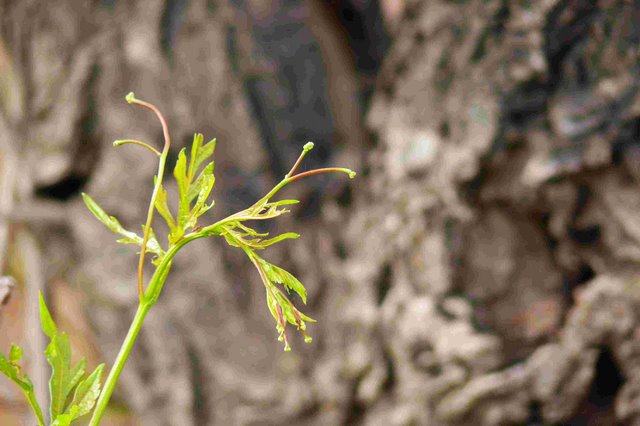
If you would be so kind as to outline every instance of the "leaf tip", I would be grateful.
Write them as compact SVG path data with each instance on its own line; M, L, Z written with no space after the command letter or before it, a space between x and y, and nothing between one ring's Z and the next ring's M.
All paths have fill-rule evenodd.
M307 152L313 149L314 147L314 143L310 141L306 143L303 148L304 152Z
M355 171L351 170L348 169L347 173L350 179L354 179L356 177L357 173Z
M127 102L127 103L131 104L137 100L135 97L135 96L134 92L129 92L126 96L125 98Z
M57 333L57 328L46 305L42 292L40 290L39 294L39 298L40 318L43 331L51 340Z

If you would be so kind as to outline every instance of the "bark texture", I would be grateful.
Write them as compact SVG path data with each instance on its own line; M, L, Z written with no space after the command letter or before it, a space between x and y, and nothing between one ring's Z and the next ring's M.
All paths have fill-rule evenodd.
M127 137L159 142L161 130L149 113L129 107L122 98L130 89L167 113L176 152L198 131L218 139L214 218L247 206L270 187L308 138L319 142L315 165L341 164L362 172L353 187L336 180L320 180L290 191L304 201L297 213L268 230L296 230L304 238L269 251L267 259L292 271L307 285L313 344L295 340L293 353L282 353L256 274L242 255L218 241L199 241L177 258L163 296L149 316L114 401L129 408L144 425L433 425L640 424L640 214L640 190L639 3L619 0L474 0L377 2L147 0L126 2L36 1L0 2L0 215L0 252L7 271L18 280L9 305L2 308L2 349L24 337L8 319L31 318L33 290L46 286L59 319L93 360L114 358L136 304L136 257L93 219L77 195L82 189L132 230L143 219L156 163L137 147L111 148L110 141ZM4 380L0 384L0 418L3 424L21 424L3 412L22 412ZM394 43L387 49L381 9Z

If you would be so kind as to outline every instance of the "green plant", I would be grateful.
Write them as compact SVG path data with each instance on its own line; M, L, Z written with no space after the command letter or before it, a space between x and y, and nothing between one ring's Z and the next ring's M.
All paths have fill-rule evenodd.
M202 134L196 134L188 156L186 149L181 149L173 172L178 188L178 206L175 215L169 207L167 193L162 184L170 142L166 120L155 106L138 99L131 93L126 96L127 102L148 108L156 114L162 126L164 137L164 146L161 152L141 141L128 139L114 142L115 146L134 144L148 149L158 157L158 169L142 236L125 229L115 217L109 215L88 195L82 194L85 203L94 216L112 231L122 236L117 242L140 246L138 273L139 304L132 323L101 391L100 384L104 364L100 365L85 379L85 359L72 366L70 345L67 335L59 332L41 295L40 300L40 314L43 331L51 339L45 353L52 370L49 386L51 401L49 414L52 426L65 426L93 410L90 426L99 424L146 316L161 294L175 255L187 244L197 239L213 236L223 236L229 245L242 249L257 270L265 289L268 308L275 320L278 339L283 342L285 351L291 350L286 331L287 324L291 324L301 331L306 342L312 341L306 332L306 323L315 321L296 309L288 296L292 290L306 303L305 287L291 274L257 255L259 251L287 239L298 238L298 234L290 232L267 239L268 233L259 233L248 225L252 221L269 220L288 212L286 206L297 203L297 200L271 200L281 189L301 178L323 173L344 172L352 179L356 173L346 168L322 168L295 174L304 156L314 147L312 142L305 144L302 153L288 174L267 194L251 206L210 225L200 225L198 219L214 205L206 203L214 185L214 162L210 161L216 145L216 139L204 144ZM20 347L12 345L8 359L0 353L0 371L16 383L23 390L40 426L44 426L45 421L33 391L33 384L18 365L23 351ZM162 246L152 228L152 221L156 209L169 227L166 249ZM155 270L148 284L144 285L143 268L147 252L152 253Z

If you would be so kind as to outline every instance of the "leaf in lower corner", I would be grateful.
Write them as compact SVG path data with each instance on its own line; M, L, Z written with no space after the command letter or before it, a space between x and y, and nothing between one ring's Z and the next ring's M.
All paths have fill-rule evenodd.
M75 419L89 413L93 407L100 393L101 381L102 374L105 366L104 364L100 364L89 376L78 385L75 391L73 399L69 407L68 411L72 416Z
M22 382L20 375L20 367L7 359L1 352L0 354L0 372L20 386L22 389L24 384Z
M68 414L59 414L55 419L51 426L70 426L71 422L73 419L72 415Z
M10 352L9 360L0 352L0 372L19 386L25 395L27 400L38 420L39 424L44 424L44 422L41 409L36 399L34 392L33 384L28 376L22 372L21 368L18 364L22 354L22 349L16 345L12 345Z
M71 349L68 336L64 333L54 335L50 343L46 348L45 353L47 360L52 368L52 372L49 383L49 387L51 402L50 410L51 416L54 419L64 411L65 403L68 396L78 379L78 366L71 371ZM81 369L84 373L83 365Z
M70 395L73 390L78 384L84 375L86 366L86 359L83 357L69 373L69 379L66 385L64 390L64 394Z

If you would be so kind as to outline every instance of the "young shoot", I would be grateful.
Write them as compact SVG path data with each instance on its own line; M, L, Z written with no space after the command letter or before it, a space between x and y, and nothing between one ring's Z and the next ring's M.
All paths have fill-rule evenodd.
M208 237L223 237L228 244L242 250L256 269L265 290L267 307L274 319L278 340L283 343L285 352L291 350L286 328L291 325L301 332L306 343L312 341L307 332L307 323L315 321L298 310L289 297L293 291L306 305L307 295L304 285L289 272L267 261L260 253L269 247L285 240L299 238L298 234L290 232L271 237L266 233L257 232L251 225L252 221L270 220L289 212L287 207L296 204L297 200L273 198L286 186L300 179L318 174L338 172L354 178L356 173L347 168L323 168L297 173L299 165L314 146L312 142L305 144L298 159L283 179L264 196L252 205L212 224L203 223L202 216L214 206L214 202L209 200L215 181L213 155L217 140L204 143L203 135L196 133L189 151L185 148L180 151L173 173L178 189L177 206L169 206L167 192L162 183L171 142L167 123L163 115L154 105L136 98L132 92L126 96L127 103L147 108L159 118L165 141L161 151L149 144L135 139L115 140L114 147L130 144L148 149L158 161L158 167L141 236L124 228L116 218L108 214L87 194L82 194L85 204L97 219L120 237L116 242L140 246L137 277L138 307L125 339L102 388L101 379L105 365L101 364L90 374L85 377L86 362L83 358L74 365L71 361L71 349L67 335L58 331L41 294L40 299L40 313L42 329L51 342L44 353L52 369L49 385L50 393L49 424L53 426L68 426L82 416L92 413L89 426L99 425L118 380L139 333L145 318L160 296L176 254L191 241ZM45 426L45 417L36 399L32 383L19 364L22 354L20 346L12 345L8 358L0 353L0 372L16 383L24 393L34 413L39 426ZM158 238L152 226L156 211L167 224L169 233L163 238ZM144 266L148 254L152 255L151 261L156 270L145 285Z

